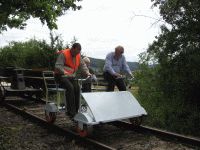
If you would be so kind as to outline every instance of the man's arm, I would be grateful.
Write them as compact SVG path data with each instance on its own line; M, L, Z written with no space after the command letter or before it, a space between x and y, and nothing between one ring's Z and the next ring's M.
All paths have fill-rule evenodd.
M131 71L124 56L123 57L123 61L122 59L123 67L124 71L126 72L131 76L133 76Z
M91 75L87 66L85 63L82 59L82 57L80 61L80 65L81 73L82 71L85 75L90 76L91 76Z
M108 71L111 75L115 75L117 73L113 70L112 65L112 58L111 54L109 54L106 56L105 63L105 67L104 71Z
M62 53L60 54L59 55L57 59L55 64L55 68L56 72L57 72L62 75L64 75L64 66L65 58L63 54Z

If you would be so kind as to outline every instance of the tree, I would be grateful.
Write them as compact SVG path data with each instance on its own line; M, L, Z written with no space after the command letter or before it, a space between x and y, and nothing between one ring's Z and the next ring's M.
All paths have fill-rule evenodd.
M57 52L58 50L62 50L71 46L72 45L68 43L75 43L76 37L73 38L70 42L64 43L61 35L57 35L56 33L50 32L50 43L44 40L31 39L27 41L23 42L10 42L9 45L0 48L0 68L12 67L33 68L44 68L53 69L58 55Z
M146 53L142 53L140 70L135 76L138 80L139 92L138 92L140 100L146 105L147 111L150 115L150 119L151 125L164 128L172 131L200 136L200 129L199 125L200 119L200 92L199 94L200 86L200 15L199 17L200 9L200 0L151 0L155 3L152 5L160 7L160 15L167 24L161 26L161 33L149 47ZM147 65L153 61L157 63L152 68Z
M70 9L70 8L75 11L76 10L82 8L76 4L76 1L82 1L80 0L0 0L0 33L3 31L7 30L8 26L10 28L14 28L23 29L26 25L26 20L27 20L31 17L35 18L39 18L43 25L44 24L46 23L49 29L57 29L57 27L56 23L57 17L64 15L66 11Z
M199 74L200 66L196 64L200 64L200 15L199 17L200 9L200 0L154 0L154 6L159 6L160 10L160 13L164 20L168 23L170 27L162 26L162 33L152 45L148 48L148 53L156 57L158 61L161 66L160 75L160 88L162 88L165 94L170 97L172 96L177 98L178 97L182 100L194 103L198 103L200 104L198 91L200 88L200 78Z

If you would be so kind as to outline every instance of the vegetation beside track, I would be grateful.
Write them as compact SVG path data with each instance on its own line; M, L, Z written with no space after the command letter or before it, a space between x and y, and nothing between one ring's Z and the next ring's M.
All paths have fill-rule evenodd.
M165 1L161 0L152 0L154 6L160 8L160 18L163 22L160 35L157 36L153 43L149 45L148 50L140 54L140 66L139 70L135 72L135 86L139 87L137 98L148 112L148 116L146 122L149 125L184 134L189 134L200 137L200 84L200 40L199 42L200 20L199 16L200 8L200 1L190 0L186 1L170 0Z

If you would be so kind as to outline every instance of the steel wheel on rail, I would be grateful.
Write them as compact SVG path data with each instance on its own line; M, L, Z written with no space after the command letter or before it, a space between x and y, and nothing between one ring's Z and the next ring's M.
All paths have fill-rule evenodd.
M45 109L45 117L47 122L50 123L54 123L56 121L56 117L57 113L55 112L47 112Z
M130 118L129 120L132 124L132 125L136 126L140 126L143 120L143 116L138 116L140 117Z
M0 102L4 100L5 98L5 91L3 87L2 86L1 84L0 86Z
M81 129L78 127L78 123L77 125L77 133L78 133L80 137L86 137L92 135L93 131L93 126L87 125L83 125L83 129Z

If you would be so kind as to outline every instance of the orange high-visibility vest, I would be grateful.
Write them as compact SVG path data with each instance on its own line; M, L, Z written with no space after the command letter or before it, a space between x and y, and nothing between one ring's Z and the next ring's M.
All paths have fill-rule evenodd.
M65 60L64 74L67 75L71 75L75 73L77 71L80 64L80 61L81 57L80 53L76 55L75 59L75 63L73 60L73 58L70 52L70 49L66 49L61 52L64 54L65 58L66 62Z

